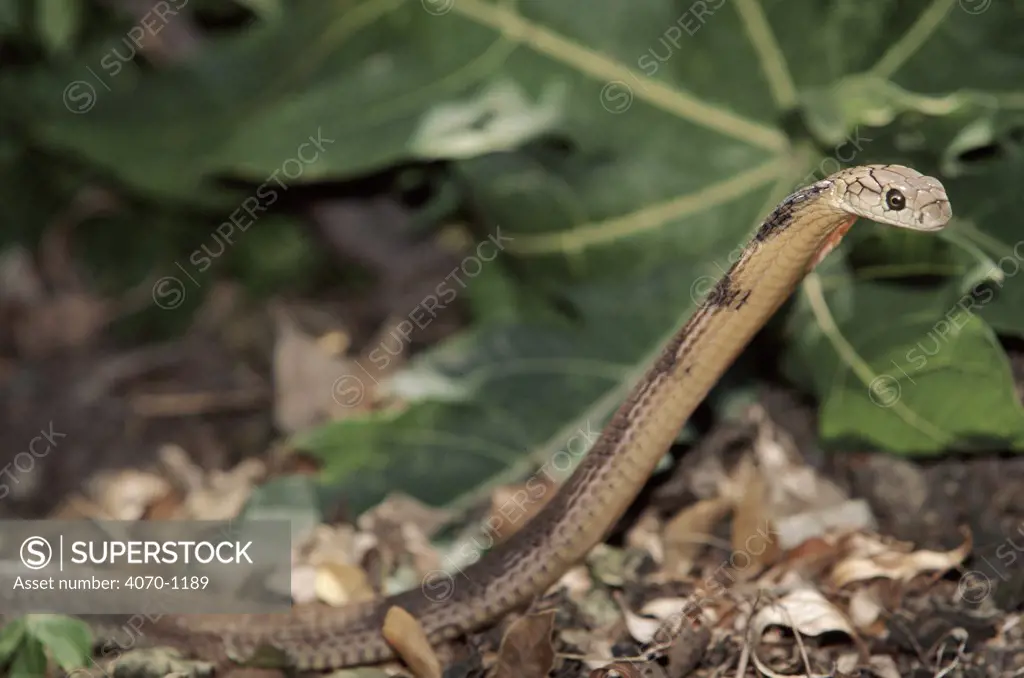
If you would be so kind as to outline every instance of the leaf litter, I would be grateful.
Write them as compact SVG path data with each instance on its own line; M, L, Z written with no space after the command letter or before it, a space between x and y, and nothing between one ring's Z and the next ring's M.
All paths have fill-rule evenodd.
M729 468L718 458L704 471L694 474L704 498L666 514L647 508L616 541L598 546L525 613L512 613L495 627L445 647L431 648L413 618L393 608L383 631L414 676L440 676L442 666L465 668L450 675L527 676L561 675L622 676L742 675L745 666L765 676L854 675L858 669L876 676L901 675L916 663L939 671L956 657L961 664L969 659L947 634L921 640L923 658L891 652L892 618L901 616L908 600L939 598L954 606L959 591L953 578L973 549L969 534L956 548L945 551L925 549L879 534L871 510L804 462L794 441L757 404L748 408L745 421L752 433ZM523 486L516 484L494 488L490 504L469 515L435 508L398 492L352 521L317 524L294 545L292 591L297 604L341 606L418 586L428 574L452 567L454 551ZM241 516L247 501L275 471L274 457L246 459L226 471L202 469L178 446L166 445L152 471L134 470L96 474L72 503L81 517L159 518L230 519ZM993 641L1005 643L1021 636L1020 624L1009 621ZM994 626L990 609L981 626Z

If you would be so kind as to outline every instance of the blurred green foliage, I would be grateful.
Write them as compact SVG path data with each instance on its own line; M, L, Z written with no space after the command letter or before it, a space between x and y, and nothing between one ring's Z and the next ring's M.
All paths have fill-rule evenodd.
M86 666L89 662L92 648L91 632L83 621L55 614L28 614L7 623L0 631L0 667L5 667L7 676L11 678L37 678L48 675L49 660L69 674Z

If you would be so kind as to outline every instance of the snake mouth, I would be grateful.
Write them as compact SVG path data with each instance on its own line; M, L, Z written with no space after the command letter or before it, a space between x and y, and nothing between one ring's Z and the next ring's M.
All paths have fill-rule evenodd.
M942 230L948 223L952 217L951 203L946 199L941 199L932 205L920 210L917 216L917 225L913 228L920 231L931 232Z
M927 233L939 231L944 229L946 225L945 223L937 225L924 225L912 226L906 227L910 230Z

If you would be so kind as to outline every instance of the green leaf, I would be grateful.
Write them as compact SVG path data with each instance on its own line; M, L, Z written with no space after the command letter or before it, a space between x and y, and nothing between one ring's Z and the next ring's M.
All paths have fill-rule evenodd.
M6 624L0 632L0 666L7 664L21 645L25 636L25 619L22 617L13 620Z
M974 244L987 258L980 271L990 282L988 286L992 293L963 291L975 298L974 311L998 332L1024 338L1024 314L1020 313L1024 305L1024 233L1021 228L1020 205L1020 188L1024 183L1024 167L1019 156L1021 151L1003 139L997 146L1001 156L981 169L973 169L947 183L963 197L961 204L967 218L960 230L965 239Z
M1007 445L1024 450L1024 408L1018 402L1009 363L992 329L966 303L968 299L978 303L988 296L939 295L873 283L843 280L834 293L825 293L818 275L808 278L798 312L790 321L799 334L791 346L799 365L814 367L803 374L824 397L819 417L822 435L831 441L856 445L870 444L901 453L940 453L954 446L963 449L1003 449ZM884 323L866 324L864 317L886 318ZM804 314L815 317L816 322L807 322Z
M63 670L68 671L85 666L90 659L92 647L92 634L87 624L79 619L53 614L31 614L26 616L26 631L28 636L39 641Z
M823 144L838 144L844 141L849 130L864 125L879 127L891 124L901 116L911 113L932 116L956 116L963 115L973 118L991 111L993 98L990 94L961 91L938 97L925 96L911 92L886 79L868 74L857 74L840 80L824 88L811 89L802 95L809 125ZM978 146L977 140L971 142L962 138L958 143ZM977 120L981 128L988 127L983 117Z
M19 648L9 669L8 678L40 678L47 675L47 660L41 641L31 636L27 636Z
M299 183L363 175L412 157L436 157L455 153L468 136L450 127L491 121L482 132L468 137L469 149L507 146L545 129L552 121L566 92L556 83L536 95L499 82L477 89L481 79L467 72L464 77L449 77L466 67L466 62L486 53L486 66L512 47L494 49L492 32L479 29L459 36L459 49L434 50L424 59L423 45L451 43L453 24L426 13L418 0L362 0L350 4L310 3L290 8L280 21L253 26L233 37L208 46L202 69L170 68L159 76L140 79L134 63L117 60L107 44L97 45L82 60L92 67L55 67L24 86L36 95L31 102L32 122L44 144L74 151L111 172L131 186L158 196L202 200L216 205L226 193L209 183L213 177L227 174L249 178L282 195ZM512 102L519 107L508 112L497 109ZM392 46L383 53L377 49L380 44ZM53 97L53 91L64 91L64 98Z
M50 52L55 53L67 52L72 47L71 43L79 28L81 18L82 4L81 0L34 0L36 9L36 25L44 45Z

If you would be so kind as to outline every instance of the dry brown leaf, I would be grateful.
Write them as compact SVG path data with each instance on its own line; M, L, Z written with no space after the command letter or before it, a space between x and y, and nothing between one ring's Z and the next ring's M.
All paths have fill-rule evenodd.
M368 552L377 546L377 539L371 534L358 532L350 525L345 524L333 525L319 524L312 528L295 547L297 559L301 562L316 566L333 563L359 564Z
M163 469L173 482L178 485L187 492L191 492L202 487L204 480L204 474L203 469L193 462L186 451L177 444L164 444L158 451L158 456Z
M879 634L884 631L885 626L884 621L880 621L885 608L873 587L865 586L857 589L851 597L848 606L848 614L851 621L857 630L875 635Z
M770 518L774 539L773 550L784 551L797 546L808 539L823 535L832 529L855 530L874 526L874 516L865 502L851 502L846 493L837 485L806 464L790 435L772 422L763 408L753 407L750 415L757 424L757 436L753 446L758 465L761 487L750 488L763 492L759 507L754 502L749 490L741 496L740 504L749 504L752 514L762 508L761 526ZM774 562L770 552L764 556L770 558L761 562ZM734 548L741 549L740 545L734 543Z
M827 632L840 631L854 638L855 632L844 615L818 591L808 588L803 588L792 591L778 600L759 609L750 622L757 638L760 638L769 626L781 626L793 629L804 635L817 636Z
M886 543L867 535L852 535L849 541L851 548L846 557L833 568L830 579L834 586L841 587L854 582L883 578L906 582L925 572L944 572L959 566L970 552L972 547L972 540L969 535L962 546L947 552L921 550L908 552L900 550L907 544Z
M551 639L551 635L554 627L555 611L549 610L522 617L513 622L505 633L498 651L497 662L488 674L489 678L544 678L553 669L555 654Z
M820 593L813 589L803 588L792 591L782 598L759 609L751 620L751 628L758 642L769 626L780 626L789 628L803 635L816 636L829 632L843 632L852 638L855 637L854 631L840 610L833 605ZM774 678L828 678L828 674L783 674L775 672L760 658L756 650L751 653L751 658L761 673Z
M198 520L230 520L238 515L248 500L257 482L266 475L266 466L262 460L251 458L243 460L232 469L225 471L217 470L205 471L191 460L187 452L177 445L169 444L162 446L158 453L163 470L185 494L176 518Z
M646 603L639 613L635 613L622 603L621 596L614 596L621 611L628 632L640 644L651 644L657 637L661 637L658 633L662 627L681 624L683 619L683 612L689 608L690 600L686 598L657 598Z
M431 537L453 518L453 513L449 510L431 506L407 494L400 492L391 492L376 506L368 510L359 516L357 524L360 529L373 532L377 530L380 524L396 525L413 524L427 537Z
M781 548L785 549L794 548L809 540L817 538L834 531L861 531L875 528L876 522L869 505L865 500L857 499L843 502L839 504L811 510L796 514L777 518L775 522L775 528Z
M710 628L703 624L694 625L693 600L688 598L659 598L648 602L641 610L642 617L623 609L627 627L633 636L644 648L644 653L654 651L667 658L669 674L673 676L685 676L699 663L706 650L711 638ZM652 625L652 617L657 621Z
M622 613L627 630L636 641L643 644L649 643L655 636L662 624L661 620L637 614L622 606Z
M673 678L682 678L689 675L701 662L707 651L712 639L711 629L707 625L701 624L695 628L693 624L686 623L673 638L671 645L665 653L667 664L667 673Z
M283 308L274 308L274 317L277 335L274 351L273 367L275 388L274 421L281 430L288 433L297 433L319 423L365 411L373 406L377 384L355 361L326 352L333 342L321 342L304 332Z
M625 538L625 543L628 549L647 551L654 563L660 566L665 563L665 547L662 536L663 528L655 510L647 508L639 517L634 524L627 532Z
M664 568L669 576L676 578L682 578L688 575L692 569L697 556L706 545L715 525L732 509L732 502L724 498L715 498L700 501L684 509L666 523L663 533L664 551L665 559Z
M654 598L646 602L641 609L641 614L654 617L662 621L679 618L690 598L676 597L663 597L661 598Z
M559 579L556 584L559 588L564 588L569 595L574 597L583 596L594 589L595 585L594 579L589 568L585 565L581 564L571 568L564 573Z
M88 482L86 488L87 495L100 507L107 520L140 520L151 505L172 493L172 487L167 480L153 473L129 469L121 471L101 472L93 476Z
M841 654L836 658L834 666L836 673L842 676L853 675L857 675L860 658L860 653L848 651Z
M815 510L839 504L849 499L847 494L833 482L819 474L805 462L790 434L773 422L762 407L754 406L750 414L757 424L757 435L753 447L761 477L770 480L767 502L771 505L775 516L791 515L811 509Z
M400 563L409 563L420 576L443 568L442 557L429 539L451 519L451 513L445 510L433 508L403 493L396 492L388 495L380 504L364 513L357 519L357 526L367 534L372 534L375 538L379 564L374 569L383 572L390 572Z
M143 517L144 520L173 520L177 519L182 515L184 502L186 498L184 493L180 489L176 488L159 498L149 504Z
M316 590L317 581L317 568L307 564L293 564L291 571L291 593L292 599L295 604L304 604L316 602L318 598Z
M869 665L870 671L880 678L901 678L899 670L893 657L886 655L876 655L869 658Z
M228 471L213 470L208 473L204 486L186 496L185 506L190 516L196 519L211 520L226 520L238 516L248 501L259 480L266 476L266 467L262 460L251 458L242 461L236 466Z
M425 633L418 621L402 608L394 606L387 611L382 630L384 637L417 678L441 678L442 673L440 661L428 641Z
M769 503L767 483L762 475L758 474L751 477L750 481L744 489L743 497L737 504L733 518L731 539L732 551L730 562L733 566L733 574L740 580L750 579L758 570L776 561L781 553L775 534L773 519L773 510Z
M329 563L323 564L316 568L315 587L316 595L318 599L332 606L339 607L351 603L373 599L375 595L366 573L359 567L344 563Z
M817 581L819 576L831 569L840 556L840 551L837 546L834 539L812 538L802 543L793 549L785 551L784 556L773 568L776 574L786 572L795 572L805 579ZM771 580L771 576L766 576L765 580Z
M372 535L356 532L351 525L319 525L313 526L293 547L292 580L293 600L307 602L314 600L323 600L333 605L344 604L338 601L366 599L364 591L373 592L373 588L365 571L358 567L368 550L374 547L375 539Z

